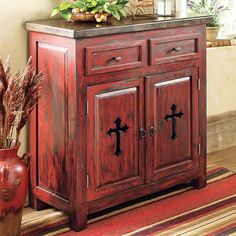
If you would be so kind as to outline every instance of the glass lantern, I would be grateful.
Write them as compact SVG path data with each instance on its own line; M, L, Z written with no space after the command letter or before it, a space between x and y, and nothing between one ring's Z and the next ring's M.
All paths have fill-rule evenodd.
M156 15L157 13L157 15L162 17L163 16L175 16L176 12L176 0L154 0L154 11Z

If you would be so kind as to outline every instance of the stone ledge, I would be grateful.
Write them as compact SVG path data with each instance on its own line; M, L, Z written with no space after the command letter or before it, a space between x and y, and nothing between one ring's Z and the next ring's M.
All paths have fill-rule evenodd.
M208 117L207 120L207 153L210 153L218 151L234 146L236 146L236 111L230 111L217 115Z

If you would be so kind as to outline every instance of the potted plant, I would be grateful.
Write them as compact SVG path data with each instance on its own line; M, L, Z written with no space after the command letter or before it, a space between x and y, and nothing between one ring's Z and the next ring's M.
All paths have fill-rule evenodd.
M100 22L107 22L110 16L116 17L115 18L119 21L121 17L125 17L127 16L127 12L125 10L125 5L126 5L128 1L126 0L118 0L111 2L112 1L100 0L74 0L71 2L62 2L58 7L54 8L51 14L51 18L52 17L58 14L59 14L65 19L69 21L95 21L99 23Z
M211 21L207 26L207 31L206 33L207 41L213 41L216 39L221 25L220 24L220 17L223 12L227 10L228 10L228 8L220 4L221 3L217 0L197 0L199 1L193 0L187 0L187 4L192 12L203 15L211 15L212 17Z
M0 235L11 236L19 235L22 213L27 194L28 184L28 170L27 170L29 158L28 154L24 154L22 158L18 157L17 154L20 144L19 139L21 130L25 125L28 118L31 112L34 108L38 100L42 80L43 76L42 73L36 74L32 68L31 58L28 63L25 69L12 76L10 73L10 64L8 58L4 64L0 58Z

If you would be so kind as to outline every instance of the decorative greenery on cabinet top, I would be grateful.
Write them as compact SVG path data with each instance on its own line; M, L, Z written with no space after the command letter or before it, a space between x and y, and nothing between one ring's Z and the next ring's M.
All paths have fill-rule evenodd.
M129 2L126 0L117 0L112 2L104 0L74 0L72 3L68 2L63 2L57 7L53 9L51 16L52 17L58 14L59 14L65 19L69 21L74 20L76 16L81 16L82 13L84 16L91 14L95 16L91 19L93 19L97 21L98 22L106 22L109 15L111 15L117 19L118 21L122 17L126 17L127 13L125 9L125 5Z

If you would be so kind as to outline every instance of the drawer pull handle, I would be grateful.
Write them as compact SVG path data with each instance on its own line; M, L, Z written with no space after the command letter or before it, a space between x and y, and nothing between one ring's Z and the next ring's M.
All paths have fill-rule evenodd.
M146 132L142 127L139 132L139 134L141 138L145 138L146 136Z
M154 127L150 127L150 131L149 129L150 133L150 136L155 136L157 132L155 128Z
M177 48L173 48L172 51L176 52L180 52L181 50L181 48L179 47L175 47Z
M122 58L123 57L117 56L119 57L113 57L112 60L114 60L116 62L120 62Z

